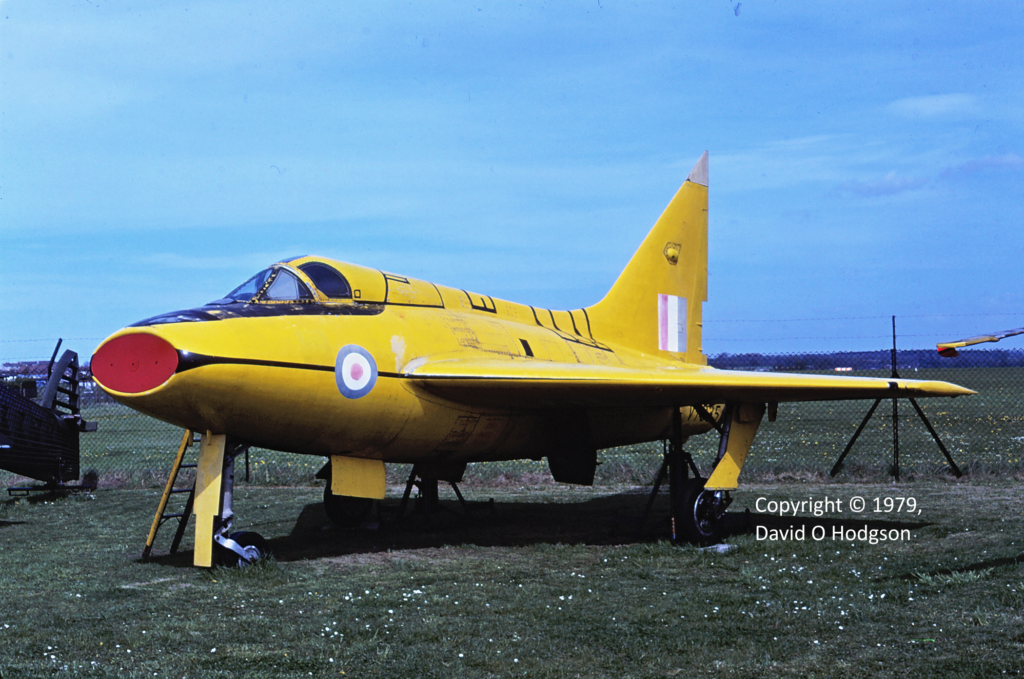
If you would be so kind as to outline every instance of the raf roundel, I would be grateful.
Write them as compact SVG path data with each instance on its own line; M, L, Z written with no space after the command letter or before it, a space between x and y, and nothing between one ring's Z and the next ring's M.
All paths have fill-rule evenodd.
M371 354L363 348L357 345L347 345L338 351L335 367L336 383L341 394L350 399L358 399L369 393L374 387L377 377L377 366Z

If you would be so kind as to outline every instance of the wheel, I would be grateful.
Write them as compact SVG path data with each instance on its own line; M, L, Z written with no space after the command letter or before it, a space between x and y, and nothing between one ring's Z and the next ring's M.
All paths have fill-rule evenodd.
M683 485L679 514L675 518L677 529L682 537L689 542L705 546L719 543L723 534L721 519L731 501L726 491L710 491L703 489L706 479L692 478L685 481Z
M325 512L332 523L341 527L357 527L369 518L373 505L373 500L368 498L359 498L347 496L334 495L331 491L329 483L325 486L323 504Z
M232 550L222 546L219 548L221 565L232 567L240 567L248 565L270 554L268 542L256 532L236 532L229 535L229 539L234 541L246 553L244 557Z

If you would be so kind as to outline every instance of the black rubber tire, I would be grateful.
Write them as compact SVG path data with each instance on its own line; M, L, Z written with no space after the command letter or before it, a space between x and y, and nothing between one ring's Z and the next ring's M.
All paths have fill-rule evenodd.
M270 555L269 543L259 534L254 532L236 532L227 536L243 547L253 547L257 549L258 553L257 560L266 557ZM236 553L223 547L218 547L220 564L227 567L242 567L252 563L246 561Z
M340 527L357 527L369 518L373 507L373 499L334 495L331 491L329 483L324 489L324 497L323 504L326 515L333 524Z
M684 540L697 545L704 546L716 544L721 541L724 533L722 525L721 517L715 517L709 503L713 496L710 491L705 493L704 486L706 479L698 478L692 478L685 481L683 485L679 514L675 518L677 529Z

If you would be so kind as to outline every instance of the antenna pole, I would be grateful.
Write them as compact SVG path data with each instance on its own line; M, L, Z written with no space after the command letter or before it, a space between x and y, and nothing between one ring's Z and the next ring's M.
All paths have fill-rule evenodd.
M47 368L47 379L49 380L52 374L52 371L57 355L62 343L62 338L59 338L55 347Z
M892 413L893 428L893 462L891 471L895 482L898 482L900 477L899 460L899 443L898 420L898 399L894 398L892 399L893 415ZM896 318L894 314L892 317L892 329L893 347L891 352L892 378L898 378L897 363L896 332Z

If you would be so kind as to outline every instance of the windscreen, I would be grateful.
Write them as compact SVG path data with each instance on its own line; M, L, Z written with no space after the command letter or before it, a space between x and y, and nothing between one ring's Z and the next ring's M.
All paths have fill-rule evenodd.
M260 272L231 292L223 299L215 303L236 302L274 302L297 301L311 301L313 296L308 287L293 274L286 270L279 268L269 268ZM259 300L254 299L259 293Z
M276 276L267 289L260 298L260 301L269 301L280 302L289 301L312 300L313 296L306 285L299 280L295 275L283 269L279 269Z
M228 294L224 299L237 301L248 302L261 290L268 279L273 272L273 269L269 268L258 273L254 276Z

